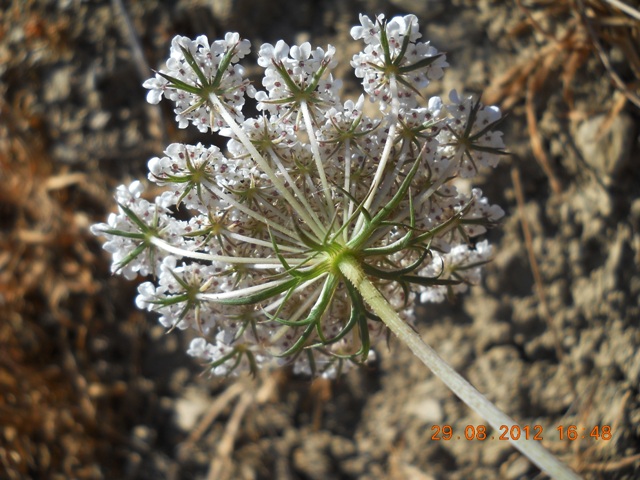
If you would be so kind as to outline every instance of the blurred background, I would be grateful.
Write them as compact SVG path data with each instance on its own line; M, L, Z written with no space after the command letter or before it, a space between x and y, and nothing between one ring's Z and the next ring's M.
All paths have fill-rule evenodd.
M359 14L417 14L424 38L446 53L451 66L442 83L430 86L426 95L446 94L451 88L477 95L508 112L504 139L512 154L495 171L483 172L476 184L508 213L502 226L488 233L497 254L482 284L450 304L417 306L422 337L504 411L524 425L542 426L544 445L588 479L631 479L640 477L640 26L639 2L598 0L392 0L170 0L3 0L0 6L0 479L305 479L530 479L545 478L505 441L464 440L464 428L483 424L395 340L380 349L378 362L334 382L295 377L285 370L250 379L214 379L186 356L187 333L166 334L154 316L135 310L136 283L109 274L109 258L87 229L112 211L114 187L146 176L146 162L174 141L216 143L216 139L191 130L176 130L170 104L148 105L141 84L165 59L173 35L221 37L228 31L237 31L257 49L262 42L333 44L337 49L347 96L360 93L348 61L360 47L348 35ZM461 440L433 441L434 426L450 425ZM568 441L565 428L575 424L578 438ZM258 84L259 69L248 70Z

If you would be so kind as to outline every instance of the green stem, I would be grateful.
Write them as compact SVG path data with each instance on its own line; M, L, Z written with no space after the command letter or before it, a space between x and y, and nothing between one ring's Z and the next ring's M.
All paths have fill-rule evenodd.
M368 211L376 196L378 188L383 178L386 168L395 140L397 125L397 119L400 109L397 88L397 83L394 75L390 77L390 87L392 98L390 115L393 119L390 123L388 135L370 188L364 202L363 209ZM354 230L353 239L359 233L364 223L364 216L361 214Z
M357 260L351 256L345 256L340 261L339 268L342 273L354 286L360 293L365 301L402 342L406 344L417 357L464 402L489 423L495 431L503 430L506 425L509 429L518 424L501 411L449 365L428 345L419 336L399 315L373 284L366 276ZM539 441L522 438L516 440L510 439L511 443L531 461L552 478L560 480L580 480L577 475L542 446Z

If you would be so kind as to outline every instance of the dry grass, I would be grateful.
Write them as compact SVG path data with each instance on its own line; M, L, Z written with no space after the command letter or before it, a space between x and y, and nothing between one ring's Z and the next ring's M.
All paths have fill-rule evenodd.
M99 463L95 457L101 441L97 432L96 407L89 394L91 384L78 360L85 350L85 341L96 306L93 299L100 286L94 278L96 258L86 240L87 218L79 204L96 194L86 192L85 175L54 167L48 155L44 116L38 108L38 100L32 92L22 89L9 96L0 90L0 475L2 479L40 478L99 478ZM6 11L0 27L0 40L4 40L12 25L21 24L26 49L49 48L52 52L65 49L64 31L67 25L50 22L31 11L31 2L14 2ZM10 56L0 59L5 68L10 69L17 59Z
M98 418L97 401L101 388L117 395L111 386L102 385L90 362L85 339L99 326L93 321L100 307L98 275L102 275L96 244L88 236L87 226L92 221L87 214L91 207L105 202L107 197L85 173L72 173L63 167L55 167L48 156L40 119L29 114L29 104L35 100L27 95L12 104L0 102L0 318L0 477L9 479L32 478L101 478L99 452L107 450L115 434L110 433L109 415Z
M624 11L615 6L621 3L607 0L539 0L526 3L522 0L515 1L523 13L523 19L506 34L515 38L533 33L540 42L536 54L517 63L494 81L486 91L484 99L487 104L500 104L502 108L508 110L521 101L525 102L527 124L533 154L548 178L551 189L556 195L564 189L543 146L543 139L539 129L536 108L543 89L553 79L560 78L563 96L569 110L569 117L579 118L592 112L576 112L574 104L574 81L578 72L593 55L599 58L614 86L620 94L612 96L608 109L609 125L629 101L640 109L640 13L629 7ZM624 74L615 70L611 57L614 53L624 58ZM631 78L625 81L622 76Z

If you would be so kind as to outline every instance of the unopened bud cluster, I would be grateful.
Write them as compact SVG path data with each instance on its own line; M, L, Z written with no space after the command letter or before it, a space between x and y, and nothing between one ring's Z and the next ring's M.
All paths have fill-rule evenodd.
M175 104L176 121L182 129L192 124L199 130L227 138L225 150L212 145L169 144L163 156L150 159L148 180L164 190L153 200L144 195L141 181L116 189L117 212L92 230L107 239L104 248L113 254L113 271L133 280L139 275L150 278L139 286L138 307L156 312L166 329L195 329L198 333L187 353L206 362L217 376L276 365L292 365L294 371L333 377L350 366L371 359L373 343L386 338L386 326L341 272L343 262L356 263L396 311L410 323L415 301L440 301L478 281L481 267L492 255L487 241L474 241L504 214L500 207L490 204L479 189L464 192L455 187L457 177L471 178L482 168L495 166L504 151L501 133L495 129L501 120L500 111L452 91L446 100L436 97L424 99L420 90L444 74L445 56L420 38L416 16L371 19L361 14L360 25L351 30L354 39L364 41L364 49L350 60L357 76L363 80L364 94L355 99L341 100L339 80L333 77L336 48L312 48L309 43L291 46L282 41L259 47L257 62L264 70L261 91L251 84L239 62L250 54L250 43L232 32L211 44L204 35L194 39L174 37L166 67L144 83L151 104L166 98ZM242 110L248 98L254 100L259 116L246 119ZM366 96L380 107L373 118L363 113Z

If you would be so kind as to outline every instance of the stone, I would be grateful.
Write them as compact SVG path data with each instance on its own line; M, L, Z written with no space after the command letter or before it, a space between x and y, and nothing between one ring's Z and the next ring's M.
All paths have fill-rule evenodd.
M597 115L583 122L577 127L574 138L577 147L587 165L593 169L594 173L600 177L607 186L619 175L630 160L635 136L635 124L628 114L621 113L613 121L607 131L602 130L603 124L607 121L605 115Z

